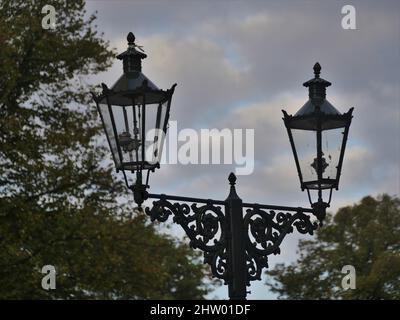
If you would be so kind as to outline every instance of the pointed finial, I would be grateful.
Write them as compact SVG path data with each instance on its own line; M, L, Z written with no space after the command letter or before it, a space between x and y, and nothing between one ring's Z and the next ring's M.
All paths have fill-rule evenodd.
M317 62L317 64L316 62L313 68L314 72L316 78L319 78L320 73L321 69L321 65Z
M131 32L129 32L127 36L128 45L133 45L135 41L135 37L133 33Z
M102 88L103 90L103 94L107 94L110 90L105 83L101 83Z
M234 186L236 182L237 179L234 173L232 171L229 175L228 180L231 186Z

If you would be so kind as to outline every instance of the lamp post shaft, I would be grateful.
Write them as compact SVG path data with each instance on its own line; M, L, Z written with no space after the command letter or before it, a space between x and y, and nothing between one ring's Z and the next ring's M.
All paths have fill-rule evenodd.
M230 192L225 202L226 222L227 231L226 236L227 246L228 284L229 296L231 300L241 300L246 299L247 290L246 289L247 276L246 267L246 249L245 244L246 236L244 228L243 213L243 203L237 194L234 185L237 178L233 175L229 177L230 185Z

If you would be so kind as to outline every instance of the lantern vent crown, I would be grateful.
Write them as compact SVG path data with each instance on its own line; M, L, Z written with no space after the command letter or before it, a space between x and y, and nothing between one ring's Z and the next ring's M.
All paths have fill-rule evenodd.
M342 114L326 99L326 88L332 84L330 82L324 79L320 78L321 67L318 62L313 66L314 74L314 78L304 83L303 82L303 86L308 87L309 91L309 100L296 112L295 116L302 116L314 114L317 112L320 112L327 115L338 115Z
M135 37L132 32L130 32L127 37L128 45L128 49L122 53L117 56L118 59L123 61L123 67L124 73L133 72L140 72L142 69L141 64L141 60L147 57L147 55L143 52L142 51L141 46L138 46L135 42Z
M324 79L320 78L320 74L321 68L320 64L318 62L314 65L313 69L314 71L314 78L302 84L304 86L309 88L309 98L313 100L315 100L316 104L320 104L326 97L326 87L330 86L331 84L330 82Z

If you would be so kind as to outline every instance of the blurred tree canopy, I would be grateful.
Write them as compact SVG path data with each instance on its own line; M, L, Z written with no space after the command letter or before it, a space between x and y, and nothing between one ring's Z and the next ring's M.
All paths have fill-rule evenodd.
M187 299L202 298L210 289L203 281L206 274L204 266L198 263L198 255L185 245L170 237L159 233L143 216L118 199L122 195L129 197L123 184L112 176L112 167L106 164L111 154L101 141L102 131L89 91L94 89L84 81L88 76L104 71L111 65L115 54L96 31L94 15L86 15L84 1L51 1L56 10L56 29L42 29L42 8L49 1L16 1L0 0L0 276L0 299ZM41 286L42 275L41 270L44 265L53 265L57 270L56 290L43 290Z
M266 274L271 278L267 283L273 292L278 293L280 298L293 299L400 299L400 198L385 195L375 198L368 196L362 199L360 203L342 208L333 216L329 214L325 225L317 231L314 240L301 241L299 247L300 255L296 263L286 266L280 263ZM349 273L340 273L344 265L353 265L356 272L356 289L342 290L342 279Z

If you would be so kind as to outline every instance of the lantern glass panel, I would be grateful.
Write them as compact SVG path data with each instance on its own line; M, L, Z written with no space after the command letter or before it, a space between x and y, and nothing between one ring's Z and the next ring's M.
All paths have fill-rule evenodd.
M142 159L142 152L140 147L142 143L141 126L140 122L141 116L140 109L136 106L112 106L113 113L117 132L118 139L122 155L123 169L132 170L136 168L134 163ZM136 116L136 122L133 120Z
M145 149L146 155L146 159L149 163L154 164L159 163L161 159L163 143L165 138L165 133L164 128L165 128L167 119L166 119L169 100L167 100L166 102L146 105L146 118L145 122L146 132Z
M101 103L97 106L99 106L100 111L104 125L104 126L110 147L116 167L119 169L121 166L121 160L119 156L117 143L112 123L111 114L110 114L108 105L104 103Z
M317 155L316 148L316 131L306 130L292 129L292 134L294 143L296 150L302 177L303 182L312 181L316 181L318 178L316 170L311 166L315 159Z
M153 169L160 161L166 126L168 109L170 102L170 98L161 103L159 102L143 105L143 99L135 99L131 101L135 105L110 105L111 113L110 115L108 105L103 103L99 104L110 145L117 168L134 171L140 169ZM112 119L114 119L116 135L115 133L112 124ZM120 154L118 148L118 143L120 148Z
M337 179L337 173L341 150L343 138L344 128L335 128L337 129L326 130L322 131L322 145L323 159L324 157L323 163L326 163L326 167L323 171L323 179Z

